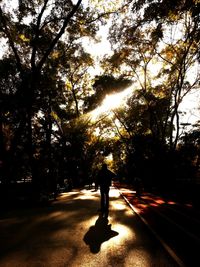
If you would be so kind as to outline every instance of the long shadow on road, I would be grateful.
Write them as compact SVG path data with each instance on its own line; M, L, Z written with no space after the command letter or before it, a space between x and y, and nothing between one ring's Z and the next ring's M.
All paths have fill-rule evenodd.
M81 267L85 266L96 267L112 266L127 267L133 266L146 267L168 267L176 267L176 265L161 247L159 243L153 238L146 228L138 218L126 204L119 194L118 190L112 189L110 193L110 212L108 218L104 218L99 215L97 211L99 207L99 193L84 189L79 191L74 191L64 194L56 201L45 207L30 208L11 211L0 218L0 266L5 267L45 266L50 267Z
M90 251L93 253L98 253L100 250L101 246L103 242L107 241L112 238L119 234L118 232L112 230L111 228L111 224L109 224L109 222L107 218L100 214L97 220L96 221L94 226L91 226L87 233L85 235L83 241L90 247Z

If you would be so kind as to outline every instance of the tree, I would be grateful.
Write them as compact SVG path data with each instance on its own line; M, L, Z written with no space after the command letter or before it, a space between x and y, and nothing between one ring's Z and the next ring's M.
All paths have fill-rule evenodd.
M176 152L177 146L180 141L180 104L189 91L198 89L198 75L191 80L189 77L191 68L197 66L198 62L199 25L196 6L190 3L190 7L183 1L176 1L172 3L169 1L163 1L159 2L153 1L127 1L126 12L114 17L112 26L110 29L110 38L114 52L111 57L106 57L102 63L107 73L113 73L131 79L135 88L135 92L127 107L121 112L116 112L117 118L121 125L118 130L123 151L121 156L127 169L129 168L129 176L133 173L133 167L139 169L147 163L147 169L151 168L152 177L160 176L160 169L156 168L156 161L162 166L167 166L170 162L170 155L174 153L173 158L178 157ZM156 71L152 72L155 66L158 67ZM187 12L193 9L192 13ZM137 166L134 167L135 161Z
M69 119L74 115L63 112L61 106L70 101L64 92L65 82L62 75L74 71L68 62L77 60L77 64L82 64L82 69L92 62L83 50L82 46L78 40L84 36L92 37L93 38L98 27L98 18L93 10L88 7L86 9L82 4L82 0L78 0L75 5L73 1L53 1L46 0L42 3L41 1L20 1L16 7L12 8L9 3L3 2L0 9L0 28L1 38L7 41L7 49L4 54L4 68L7 58L9 62L12 58L15 69L12 77L8 75L4 87L8 86L11 88L9 93L2 91L2 97L14 104L17 109L15 113L10 105L9 111L15 119L13 122L13 137L18 147L20 146L17 140L19 136L23 136L22 149L28 156L28 163L26 168L31 174L33 181L38 178L35 174L35 161L37 157L37 151L41 151L41 147L51 157L51 148L53 131L52 110L65 116ZM0 112L7 114L8 109ZM2 122L1 124L1 138L2 144ZM51 166L51 161L49 157L49 166ZM104 21L102 13L101 20ZM80 78L81 72L78 74Z
M169 142L170 149L175 150L180 136L180 120L179 105L190 90L197 88L199 79L198 75L191 81L188 74L191 68L198 64L199 23L196 11L198 5L194 3L188 6L182 1L176 1L172 3L169 1L162 1L158 3L154 1L129 1L129 5L127 5L127 12L118 17L113 20L113 25L110 31L110 39L115 50L115 52L110 58L105 60L104 66L109 70L110 66L112 71L119 72L119 71L134 81L135 87L139 89L143 95L143 100L147 105L149 112L149 127L153 135L157 135L158 139ZM159 115L159 109L156 111L155 107L161 106L165 102L165 118ZM158 69L156 73L152 73L152 70L157 63ZM192 10L191 14L187 11Z
M82 50L79 55L75 55L71 57L70 63L70 67L68 71L66 81L66 85L68 92L68 96L67 98L69 102L71 98L72 104L72 108L74 111L76 117L79 117L82 113L83 115L83 102L86 97L90 94L91 88L88 83L91 83L92 78L88 71L89 68L94 65L94 61L89 54L86 53Z
M106 75L96 76L95 79L93 86L93 94L92 94L85 99L85 110L88 111L92 110L99 106L107 94L111 94L116 93L123 90L128 87L132 84L132 80L124 78L123 76L115 77L113 75L109 75L105 74Z

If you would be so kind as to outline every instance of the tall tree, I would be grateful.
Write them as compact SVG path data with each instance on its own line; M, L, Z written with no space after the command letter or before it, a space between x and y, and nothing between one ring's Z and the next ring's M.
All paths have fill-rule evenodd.
M46 0L44 1L20 1L13 7L5 1L1 1L0 14L0 37L8 42L4 54L4 58L13 57L16 69L15 78L18 82L13 93L15 100L17 99L20 117L19 120L20 125L19 130L24 129L27 152L29 156L29 164L31 173L33 180L37 177L34 174L34 149L35 151L33 130L37 123L37 112L41 112L45 119L45 124L43 124L45 131L47 147L51 145L51 140L52 126L51 117L52 105L56 109L55 97L64 99L64 95L55 91L58 89L62 90L64 85L61 75L63 69L70 69L65 57L74 54L78 45L78 39L84 36L94 36L98 26L93 16L93 12L89 8L85 9L82 4L82 0L75 1L53 1Z
M172 3L169 1L163 1L159 2L153 1L128 1L127 12L118 17L113 20L113 26L110 31L110 38L115 52L110 58L105 60L104 67L110 68L114 71L123 73L135 81L135 87L140 89L143 100L147 105L149 112L149 127L153 134L158 136L163 142L168 141L171 149L175 149L180 135L180 123L179 106L186 94L193 89L197 88L199 78L198 75L189 81L189 71L198 64L198 60L199 26L198 17L195 11L198 5L190 3L190 7L185 5L185 1L176 1ZM166 117L159 118L159 108L157 112L155 108L157 106L160 98L161 105L164 100ZM151 72L155 67L157 67L157 71ZM192 13L188 12L192 9Z

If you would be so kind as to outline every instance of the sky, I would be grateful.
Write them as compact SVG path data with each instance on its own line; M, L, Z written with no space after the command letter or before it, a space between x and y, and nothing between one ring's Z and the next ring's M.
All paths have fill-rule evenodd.
M200 121L200 91L194 90L193 90L185 97L183 101L180 105L180 111L186 112L186 115L181 119L182 121L182 123L189 123L194 124L198 121Z

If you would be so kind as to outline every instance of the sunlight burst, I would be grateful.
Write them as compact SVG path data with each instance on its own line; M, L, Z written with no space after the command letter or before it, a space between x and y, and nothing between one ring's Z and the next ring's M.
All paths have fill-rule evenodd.
M108 95L105 97L101 105L91 112L90 113L92 120L96 120L98 117L104 113L108 113L117 108L118 108L126 103L128 97L130 97L132 92L133 92L133 87L131 86L121 92Z

